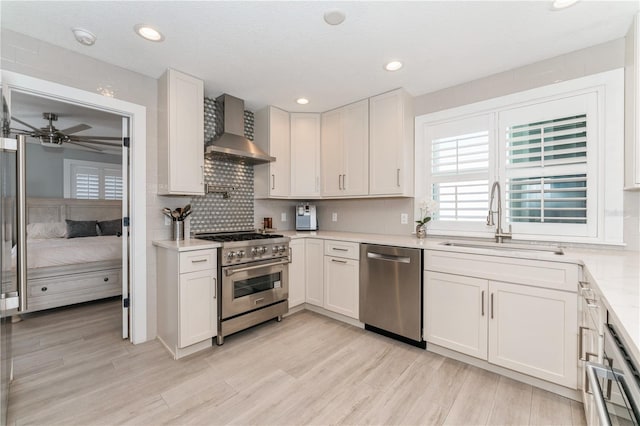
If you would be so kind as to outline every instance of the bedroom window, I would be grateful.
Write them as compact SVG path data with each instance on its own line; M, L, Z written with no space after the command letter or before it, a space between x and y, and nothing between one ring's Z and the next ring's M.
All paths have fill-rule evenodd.
M95 199L118 200L122 199L123 190L122 169L120 164L93 162L80 160L64 159L64 194L65 198L83 199Z
M623 86L621 69L431 114L416 118L416 200L433 199L440 203L428 229L434 234L475 237L491 237L496 229L486 226L489 191L494 180L502 184L503 222L513 226L514 239L621 244L623 240L621 214L622 202L623 116Z

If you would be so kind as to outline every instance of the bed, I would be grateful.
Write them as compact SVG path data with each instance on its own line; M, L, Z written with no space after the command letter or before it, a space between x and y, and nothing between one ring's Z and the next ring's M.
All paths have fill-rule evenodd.
M62 227L66 220L79 221L114 221L122 216L121 201L35 198L27 198L27 312L31 312L115 296L122 294L122 237L117 235L109 235L68 238L57 235L43 235L33 231L41 224L46 224L49 229L56 224ZM15 264L15 247L12 255Z

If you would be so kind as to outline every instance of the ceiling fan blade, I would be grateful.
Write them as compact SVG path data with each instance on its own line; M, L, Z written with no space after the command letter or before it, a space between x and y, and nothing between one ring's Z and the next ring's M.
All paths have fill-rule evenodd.
M122 141L123 138L121 137L98 136L86 136L74 135L73 138L78 139L82 139L101 140L105 140Z
M61 133L68 135L82 131L87 130L93 128L89 125L85 124L79 124L74 126L73 126L63 130L60 130Z
M86 145L82 143L78 143L71 141L67 141L64 143L67 143L80 146L85 148L100 152L104 152L103 150L90 146Z
M75 137L71 136L73 137L70 137L70 141L77 143L76 144L80 143L87 144L92 144L108 146L115 147L120 147L122 143L117 143L87 139Z
M11 119L12 120L17 122L29 128L38 133L42 132L41 131L41 130L23 121L12 116Z

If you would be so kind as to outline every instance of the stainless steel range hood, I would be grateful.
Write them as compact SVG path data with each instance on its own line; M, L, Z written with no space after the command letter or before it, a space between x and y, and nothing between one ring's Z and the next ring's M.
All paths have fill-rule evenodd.
M244 101L240 99L224 93L215 100L221 105L223 126L222 131L217 133L212 142L205 149L205 155L212 157L230 158L243 160L247 163L252 164L256 164L276 161L275 157L270 156L262 150L250 140L244 137Z

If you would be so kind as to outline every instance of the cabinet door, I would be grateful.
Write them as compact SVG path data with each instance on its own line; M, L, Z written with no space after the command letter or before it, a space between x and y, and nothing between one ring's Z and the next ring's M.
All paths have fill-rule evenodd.
M577 350L577 295L573 293L506 283L489 281L489 288L489 362L565 386L576 390L577 384L578 355Z
M306 302L321 307L324 305L324 268L323 264L324 254L324 241L319 239L305 239L305 261Z
M291 250L291 262L289 265L289 296L288 300L290 308L305 303L305 288L306 284L305 275L305 241L302 239L297 239L290 241L289 246Z
M374 195L387 195L402 194L408 191L412 183L412 159L406 157L410 155L413 144L413 128L411 122L408 118L412 113L406 97L406 93L401 90L397 90L370 98L369 171L369 194Z
M164 104L159 106L163 117L166 121L160 123L158 148L159 152L158 161L159 173L159 192L163 194L196 195L204 195L204 96L203 81L171 69L162 77L159 88L159 101Z
M342 151L343 141L343 129L342 125L343 117L340 109L322 113L321 150L321 167L322 195L327 196L338 196L342 195L343 155Z
M325 256L324 263L324 278L325 302L324 307L329 310L355 319L359 319L359 262L355 260Z
M269 194L272 196L290 196L290 122L289 113L274 107L269 107L269 154L275 157L276 161L269 163L270 172L269 181Z
M178 347L182 348L212 338L216 333L216 313L217 309L215 279L215 269L180 274L179 283L179 324Z
M291 196L320 196L320 115L313 113L293 113L290 115L291 121Z
M487 313L488 281L482 279L425 271L424 315L425 341L441 346L472 356L487 360L487 337L488 317Z
M343 115L343 165L342 188L341 195L367 195L369 188L369 111L368 100L364 100L341 108Z

